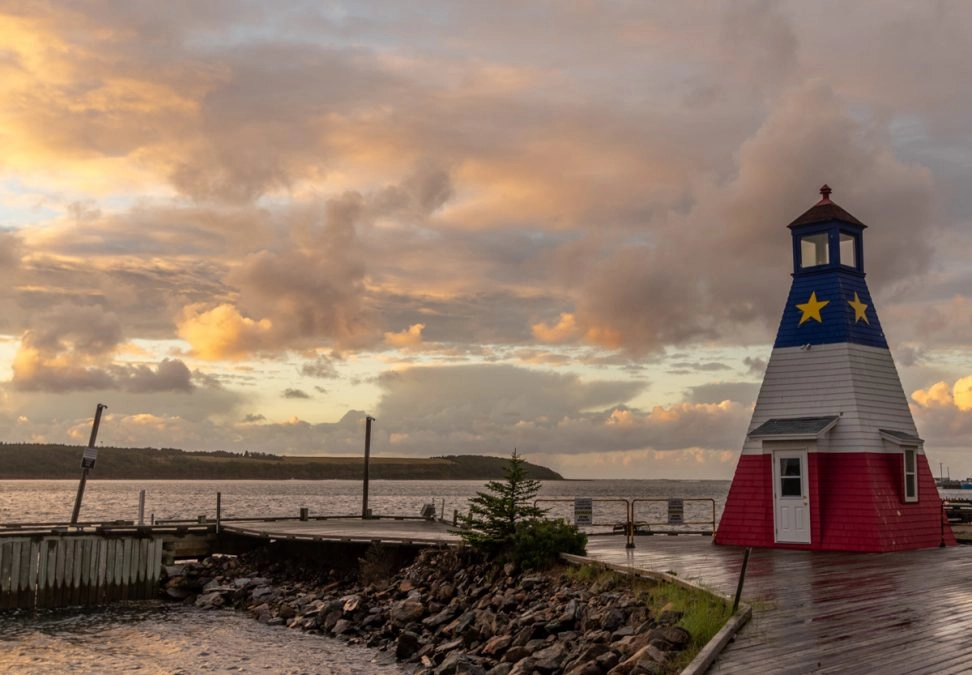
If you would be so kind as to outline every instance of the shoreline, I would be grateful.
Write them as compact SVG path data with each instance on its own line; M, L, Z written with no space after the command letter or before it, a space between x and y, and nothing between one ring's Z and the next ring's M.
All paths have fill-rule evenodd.
M691 640L691 634L675 625L682 615L672 610L653 617L628 584L578 581L563 571L524 572L511 565L496 566L469 548L452 549L423 549L411 563L393 572L380 548L365 556L357 573L321 568L320 562L275 556L266 549L251 556L207 558L204 562L174 567L160 586L171 599L213 610L228 608L245 611L262 623L310 632L393 655L405 672L428 675L459 672L498 675L537 672L594 675L649 672L666 673Z

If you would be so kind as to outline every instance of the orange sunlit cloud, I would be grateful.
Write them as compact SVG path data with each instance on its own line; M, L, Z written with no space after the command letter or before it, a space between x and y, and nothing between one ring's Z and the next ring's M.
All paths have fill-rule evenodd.
M244 316L232 305L224 304L205 311L199 306L186 307L178 322L178 336L190 344L193 355L203 359L217 360L226 359L234 360L248 357L259 351L272 330L272 322L268 319L255 320Z

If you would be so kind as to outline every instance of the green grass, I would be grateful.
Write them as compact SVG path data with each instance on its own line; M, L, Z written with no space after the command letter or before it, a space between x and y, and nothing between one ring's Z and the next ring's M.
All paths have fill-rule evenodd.
M680 672L727 622L732 615L731 604L722 598L706 591L689 588L681 585L634 575L623 574L594 565L582 565L566 569L568 576L599 591L608 591L622 587L628 589L648 607L652 616L656 617L666 611L678 612L682 615L676 625L686 629L693 636L690 646L669 664L673 672Z

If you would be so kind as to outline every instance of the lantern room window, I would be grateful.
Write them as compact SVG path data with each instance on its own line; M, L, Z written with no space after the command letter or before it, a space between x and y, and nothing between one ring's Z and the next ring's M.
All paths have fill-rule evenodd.
M807 268L829 264L829 258L828 234L824 232L816 234L806 235L800 238L801 264L801 268Z
M918 502L918 494L916 460L917 450L912 448L906 448L903 450L904 470L904 502Z
M840 231L839 240L839 253L841 265L857 268L857 239L854 235Z

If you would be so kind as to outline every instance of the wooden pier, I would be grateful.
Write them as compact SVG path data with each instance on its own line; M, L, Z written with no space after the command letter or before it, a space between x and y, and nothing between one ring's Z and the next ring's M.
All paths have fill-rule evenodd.
M171 521L149 526L120 521L108 524L82 523L75 526L38 523L0 526L0 609L19 608L27 609L106 604L119 600L135 600L155 597L162 566L178 559L201 558L215 553L236 554L270 543L281 542L312 546L333 566L353 565L368 546L378 544L411 550L422 547L456 545L460 539L450 524L428 519L399 517L369 518L304 518L236 519L222 523L200 519L192 521Z
M753 617L716 660L709 673L832 673L931 674L968 673L972 665L972 548L962 546L889 553L817 552L753 548L742 597L753 607ZM714 545L709 539L686 537L638 537L635 550L625 550L623 540L592 536L588 546L588 556L606 562L670 573L728 596L734 593L745 549Z
M456 526L436 520L417 518L392 517L364 519L347 517L343 518L236 520L221 525L221 532L263 539L376 543L394 545L414 545L433 546L454 545L460 542L460 537L452 532Z
M103 604L119 600L135 600L156 597L161 567L162 538L141 536L82 534L52 534L42 535L20 535L3 537L0 541L0 608L47 608Z

